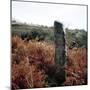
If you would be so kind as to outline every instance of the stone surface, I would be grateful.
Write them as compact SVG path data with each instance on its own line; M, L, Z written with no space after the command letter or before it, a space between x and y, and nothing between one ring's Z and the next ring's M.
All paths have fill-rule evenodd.
M60 23L56 21L54 23L54 27L55 31L54 29L55 34L54 32L55 36L55 43L56 49L55 47L56 53L55 51L56 55L55 53L56 57L55 58L56 64L59 64L62 68L65 64L65 37L63 29L63 25Z

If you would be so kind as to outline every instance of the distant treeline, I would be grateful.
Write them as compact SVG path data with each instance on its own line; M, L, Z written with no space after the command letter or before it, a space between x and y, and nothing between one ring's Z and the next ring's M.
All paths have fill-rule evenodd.
M15 22L17 21L12 21L12 36L17 35L19 36L23 39L27 39L27 41L33 39L37 40L38 41L44 41L54 43L54 28L52 27L45 26L41 25L37 25L31 24L30 25L25 23ZM85 30L81 30L77 29L71 30L67 28L65 29L66 35L66 43L69 49L70 48L77 47L81 47L86 48L87 46L87 32Z
M70 48L75 47L73 46L78 47L87 48L87 32L86 31L82 29L82 30L77 29L71 30L67 29L65 30L66 32L66 36L67 46Z

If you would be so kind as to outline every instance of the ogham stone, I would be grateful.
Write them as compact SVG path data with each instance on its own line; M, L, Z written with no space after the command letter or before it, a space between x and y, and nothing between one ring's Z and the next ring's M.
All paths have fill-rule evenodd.
M55 38L54 36L55 44L55 65L53 66L47 67L50 69L46 72L48 76L48 78L47 79L50 86L51 87L62 86L66 78L65 68L66 60L65 44L65 37L63 29L63 27L62 23L60 23L56 21L54 23L54 34Z
M65 64L66 60L65 49L65 37L63 29L63 24L56 21L54 23L54 28L55 42L55 59L56 67L55 76L54 77L56 81L58 86L62 85L62 84L65 80L65 75L66 77L65 70Z
M64 66L65 62L65 37L63 29L63 25L60 23L56 21L54 23L54 28L55 42L55 57L56 55L55 60L57 65L58 63L62 68Z

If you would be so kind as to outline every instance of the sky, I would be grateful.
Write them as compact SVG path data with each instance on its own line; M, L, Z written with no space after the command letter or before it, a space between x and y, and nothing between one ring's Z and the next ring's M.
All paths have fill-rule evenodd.
M87 30L87 7L85 6L72 5L56 4L51 4L39 3L23 2L17 2L13 1L12 4L12 19L15 19L19 21L28 23L28 24L32 23L33 24L45 25L49 26L53 26L55 20L59 21L59 22L63 23L64 27L64 28L77 29L82 29Z

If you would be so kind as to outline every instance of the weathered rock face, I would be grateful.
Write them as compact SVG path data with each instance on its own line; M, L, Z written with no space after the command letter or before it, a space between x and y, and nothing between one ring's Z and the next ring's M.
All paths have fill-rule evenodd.
M65 63L65 36L64 38L65 34L64 36L63 25L62 24L56 21L54 23L54 27L55 31L54 29L55 34L54 32L55 36L55 41L56 49L55 47L56 51L55 54L56 52L56 59L55 57L56 61L56 64L58 64L63 67Z
M66 57L65 52L65 39L64 35L63 26L62 24L56 21L54 23L54 27L55 41L55 47L56 45L55 52L55 59L56 65L56 69L55 76L57 77L55 77L57 81L58 84L59 82L59 85L63 82L65 81L65 74L66 76L65 71L65 65L66 59L65 55Z

